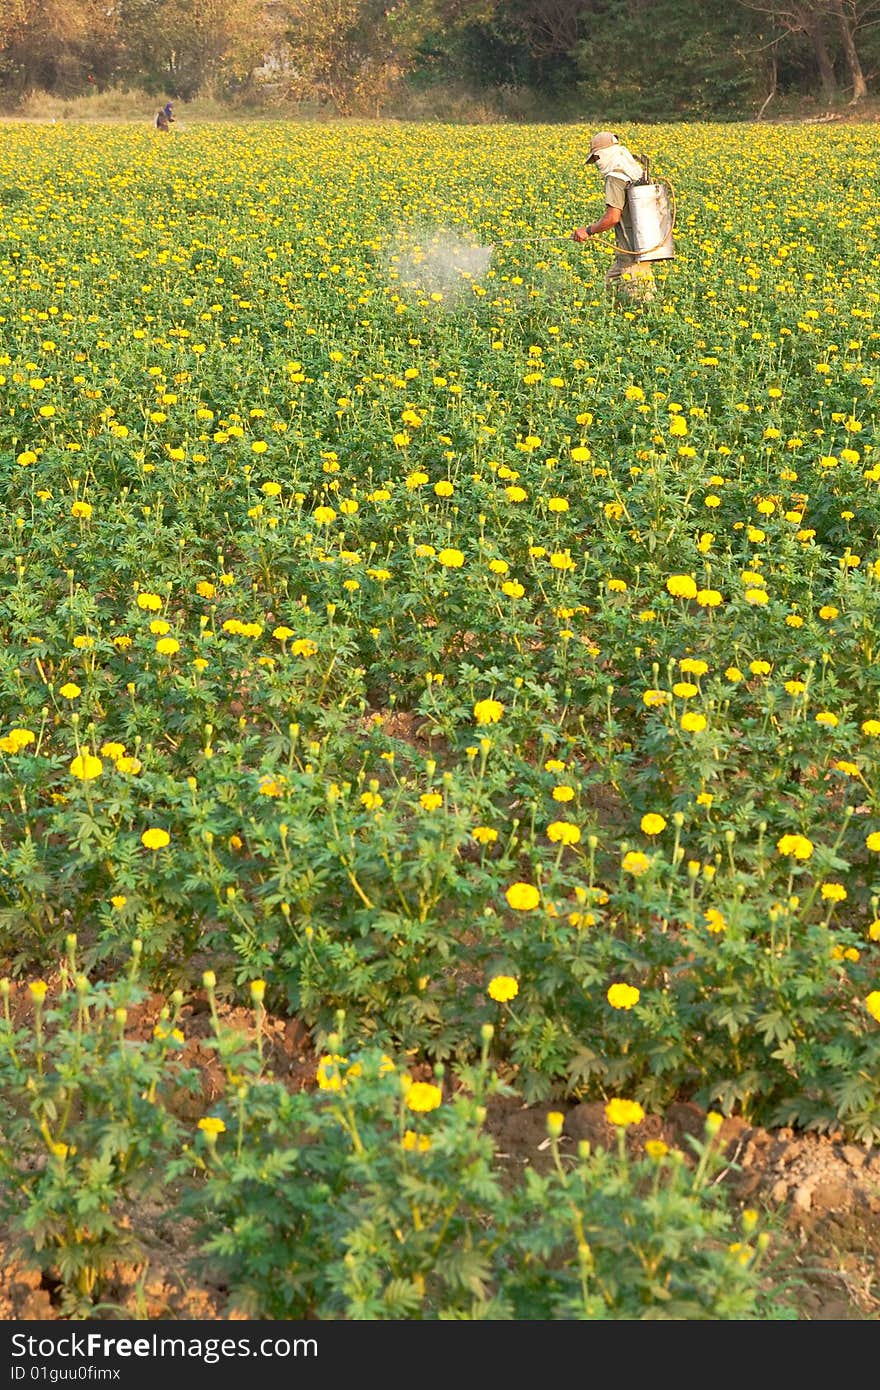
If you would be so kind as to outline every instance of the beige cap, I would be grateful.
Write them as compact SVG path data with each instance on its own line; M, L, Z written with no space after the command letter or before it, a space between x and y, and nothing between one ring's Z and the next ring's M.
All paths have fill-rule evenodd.
M603 150L619 143L619 139L617 135L607 131L595 133L591 138L590 143L590 152L587 162L595 162L597 154Z

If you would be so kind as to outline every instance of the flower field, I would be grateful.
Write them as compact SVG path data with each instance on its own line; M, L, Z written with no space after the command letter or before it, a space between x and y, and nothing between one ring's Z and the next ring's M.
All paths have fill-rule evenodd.
M608 247L572 244L571 228L601 212L601 181L584 162L587 131L564 128L275 125L181 129L168 139L135 127L6 127L0 161L0 458L3 482L0 698L0 947L12 996L70 956L90 980L110 980L136 954L141 979L162 992L200 990L207 969L220 997L302 1020L338 1086L331 1035L344 1011L345 1048L376 1047L423 1078L477 1063L491 1024L491 1061L527 1101L596 1097L656 1111L678 1097L756 1121L880 1138L880 457L876 434L880 323L875 128L654 126L626 137L675 188L677 259L657 269L658 298L633 310L604 297ZM436 229L495 248L486 273L427 290L401 270L398 249Z

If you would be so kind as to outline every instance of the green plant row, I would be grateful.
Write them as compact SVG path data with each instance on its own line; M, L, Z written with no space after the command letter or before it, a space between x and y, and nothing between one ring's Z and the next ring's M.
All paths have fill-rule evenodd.
M250 1038L224 1027L218 1013L212 974L205 979L214 1030L208 1045L223 1067L224 1091L197 1122L180 1119L180 1100L198 1079L184 1062L183 997L175 993L146 1038L131 1037L131 1021L148 1000L137 979L141 952L135 951L126 976L94 985L80 973L72 938L56 993L39 980L22 991L1 982L0 1058L2 1214L17 1256L57 1281L65 1317L100 1317L117 1262L144 1259L138 1236L127 1218L132 1203L165 1203L167 1217L190 1220L195 1231L190 1273L227 1285L233 1307L253 1318L386 1319L731 1319L793 1316L790 1304L767 1286L769 1236L754 1210L736 1217L716 1181L725 1159L717 1140L721 1117L710 1113L704 1138L689 1155L649 1139L638 1156L627 1150L626 1134L637 1130L645 1111L631 1099L610 1100L605 1113L617 1136L617 1149L562 1152L563 1114L549 1111L546 1128L553 1162L544 1174L531 1169L515 1181L505 1177L485 1123L493 1098L510 1093L491 1062L492 1027L483 1027L481 1053L473 1066L422 1081L377 1048L351 1053L341 1032L331 1035L313 1089L290 1091L265 1068L263 983L252 984L253 1027Z

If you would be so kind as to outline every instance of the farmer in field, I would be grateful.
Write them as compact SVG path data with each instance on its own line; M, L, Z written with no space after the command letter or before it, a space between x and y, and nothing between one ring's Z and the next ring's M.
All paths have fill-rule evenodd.
M172 103L168 102L157 114L155 120L156 129L162 131L170 131L170 128L175 119L173 114Z
M596 165L604 179L605 211L601 218L588 226L577 228L572 235L575 242L584 243L588 237L614 229L617 252L605 278L606 288L632 301L647 302L654 297L655 287L651 262L641 261L636 250L628 191L633 184L643 184L646 180L645 168L614 133L603 131L592 135L587 163Z

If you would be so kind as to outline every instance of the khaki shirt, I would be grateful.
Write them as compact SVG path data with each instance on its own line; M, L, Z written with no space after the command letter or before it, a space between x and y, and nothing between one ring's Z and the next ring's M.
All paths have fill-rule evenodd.
M635 250L633 229L628 199L627 198L628 182L618 177L608 176L605 180L605 205L621 210L621 219L614 227L616 244L619 249L630 251ZM624 256L623 261L634 261L634 258Z

